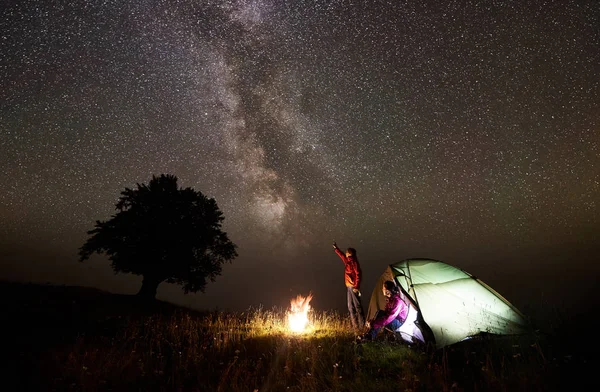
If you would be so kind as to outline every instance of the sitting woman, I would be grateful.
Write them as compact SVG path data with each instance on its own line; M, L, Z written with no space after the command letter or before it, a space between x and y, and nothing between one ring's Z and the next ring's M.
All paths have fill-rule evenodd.
M408 311L408 307L401 297L397 286L391 281L385 281L382 290L383 294L386 298L386 305L384 310L378 311L373 321L367 323L369 330L360 338L363 340L373 340L382 327L387 327L395 331L399 329L406 319Z

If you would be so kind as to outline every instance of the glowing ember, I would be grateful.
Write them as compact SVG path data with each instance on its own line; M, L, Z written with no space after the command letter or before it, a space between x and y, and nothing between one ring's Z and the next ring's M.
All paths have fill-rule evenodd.
M289 329L294 332L303 332L308 324L308 313L311 308L309 304L312 298L312 294L310 294L306 297L299 295L294 299L291 300L291 307L288 313L288 319Z

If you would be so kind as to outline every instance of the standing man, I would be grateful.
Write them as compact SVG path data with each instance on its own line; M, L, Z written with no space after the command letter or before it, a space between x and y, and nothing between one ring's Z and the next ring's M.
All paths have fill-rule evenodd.
M362 332L365 319L363 310L360 299L360 286L362 275L361 269L356 254L356 250L353 248L348 248L344 254L337 246L337 245L334 241L333 246L336 253L342 260L345 266L345 283L347 290L347 304L353 328L358 332Z

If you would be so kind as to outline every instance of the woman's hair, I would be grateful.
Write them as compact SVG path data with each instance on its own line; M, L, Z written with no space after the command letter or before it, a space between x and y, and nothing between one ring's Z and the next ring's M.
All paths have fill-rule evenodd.
M388 290L395 293L398 293L399 291L397 287L394 282L388 280L384 282L384 287Z
M346 251L350 253L352 256L356 256L356 250L353 248L347 248L347 250Z

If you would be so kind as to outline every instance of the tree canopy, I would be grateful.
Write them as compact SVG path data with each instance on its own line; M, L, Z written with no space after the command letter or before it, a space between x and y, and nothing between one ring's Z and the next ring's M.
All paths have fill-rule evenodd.
M80 261L87 260L94 253L104 254L108 255L113 270L118 273L129 273L143 276L143 283L138 295L148 298L155 298L158 285L164 281L181 285L185 293L200 291L204 292L207 280L213 281L222 273L222 265L226 262L230 262L237 256L236 245L229 240L227 233L222 231L221 226L224 217L213 198L208 198L201 193L190 188L178 188L176 176L163 174L158 177L154 176L148 185L140 184L134 189L125 188L116 204L117 213L106 221L96 221L95 228L88 232L89 237L83 246L79 249Z

